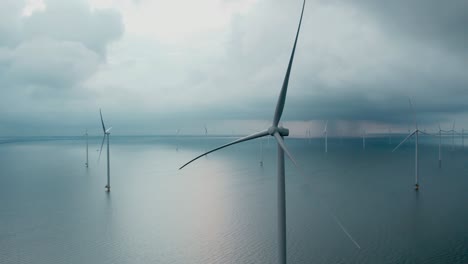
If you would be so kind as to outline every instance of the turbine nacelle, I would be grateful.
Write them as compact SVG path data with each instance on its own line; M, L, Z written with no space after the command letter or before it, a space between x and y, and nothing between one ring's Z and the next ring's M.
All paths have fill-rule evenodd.
M268 128L267 133L272 136L277 132L282 136L285 137L285 136L289 136L289 129L282 127L270 126L272 127Z

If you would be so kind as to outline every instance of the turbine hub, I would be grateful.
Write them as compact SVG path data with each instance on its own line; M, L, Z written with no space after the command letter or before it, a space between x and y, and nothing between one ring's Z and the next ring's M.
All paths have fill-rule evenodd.
M289 129L283 127L279 127L271 126L268 130L268 134L272 136L277 132L282 136L284 137L289 135Z

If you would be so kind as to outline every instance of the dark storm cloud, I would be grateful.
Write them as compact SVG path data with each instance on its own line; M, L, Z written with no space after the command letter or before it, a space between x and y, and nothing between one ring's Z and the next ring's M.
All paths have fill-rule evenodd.
M462 0L445 1L429 0L424 0L406 1L402 0L390 1L373 1L369 0L353 1L342 0L337 2L343 2L364 9L385 27L398 36L403 33L405 37L419 39L422 41L428 41L441 47L456 52L463 52L466 57L468 48L468 32L467 28L468 22L468 1Z
M21 13L25 6L25 1L7 0L0 3L0 81L2 96L2 107L4 111L30 111L35 108L46 108L50 101L64 102L66 106L74 92L78 92L80 85L94 74L105 58L106 48L111 42L119 38L123 32L123 26L120 15L116 12L111 10L91 10L86 1L80 0L63 1L59 0L44 0L45 9L34 12L29 16L25 16ZM67 95L67 91L73 92Z
M366 120L399 124L409 121L408 98L412 98L420 122L432 123L452 118L454 115L468 113L468 66L466 58L467 51L468 1L439 2L435 1L355 1L313 2L309 1L296 55L284 117L291 120L328 119L355 120ZM248 65L229 72L234 78L242 76L250 88L260 90L264 94L249 101L259 109L254 116L267 117L268 109L274 109L277 92L285 70L271 71L272 65L285 65L290 51L290 36L296 22L292 15L291 5L277 4L275 8L261 9L270 14L266 17L241 17L234 26L230 52L234 60ZM282 28L273 26L276 22L268 23L272 16L286 25ZM262 75L268 77L256 86L256 82ZM291 12L285 21L284 13ZM261 87L271 87L271 92ZM255 38L265 40L256 42ZM252 44L253 48L245 47Z

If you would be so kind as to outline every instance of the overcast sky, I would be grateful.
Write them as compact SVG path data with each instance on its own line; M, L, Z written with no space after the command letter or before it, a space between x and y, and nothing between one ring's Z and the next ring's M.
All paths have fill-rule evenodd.
M196 0L0 0L0 135L80 135L86 127L94 134L100 133L99 112L101 107L108 126L113 126L113 134L172 134L179 128L182 134L202 134L206 123L210 134L247 133L267 127L272 117L292 46L302 4L301 0ZM330 120L328 133L356 135L364 128L369 132L406 131L411 121L408 98L413 100L418 122L428 129L435 129L439 122L448 129L455 118L458 128L468 127L468 1L404 0L383 1L309 0L306 5L303 22L291 75L283 122L294 135L303 135L309 126L315 136L321 133L326 119Z

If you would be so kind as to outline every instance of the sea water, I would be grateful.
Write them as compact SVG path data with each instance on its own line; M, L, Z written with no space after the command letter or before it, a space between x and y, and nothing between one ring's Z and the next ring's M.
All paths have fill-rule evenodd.
M277 263L277 177L276 173L277 147L273 138L250 141L212 153L178 171L181 165L205 151L234 139L229 137L208 137L110 136L111 192L106 194L106 145L98 162L101 137L89 137L89 168L85 167L85 139L81 137L30 137L0 138L0 263L185 263ZM286 159L287 249L288 263L468 263L468 149L463 149L458 140L453 150L448 137L442 147L442 168L438 168L438 148L436 139L421 139L419 147L419 191L414 191L414 140L391 152L401 138L393 138L391 144L383 138L367 138L365 151L359 138L329 138L328 153L324 153L324 139L286 139L286 144L297 161L299 169Z

